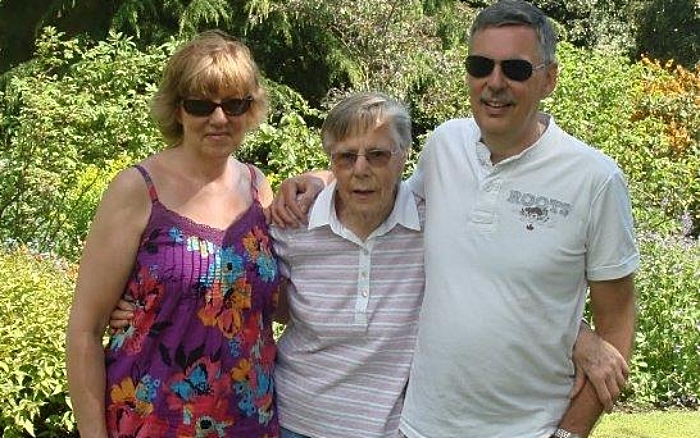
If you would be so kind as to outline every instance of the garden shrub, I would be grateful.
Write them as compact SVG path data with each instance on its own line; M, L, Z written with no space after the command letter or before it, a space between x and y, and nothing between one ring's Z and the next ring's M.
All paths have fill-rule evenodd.
M5 134L0 140L0 165L3 183L0 187L0 241L14 240L29 245L40 252L51 251L70 257L76 257L87 229L77 226L73 213L85 209L84 204L91 201L80 196L84 191L82 176L92 168L107 169L113 160L129 156L133 161L155 149L159 135L148 117L148 99L165 58L163 52L154 49L152 53L140 53L129 39L114 35L90 48L83 48L74 40L62 41L62 36L48 29L38 44L38 53L34 61L9 77L0 96L0 106Z
M5 438L29 436L52 437L68 435L74 428L74 420L68 406L64 348L66 323L75 277L75 268L52 257L37 255L21 248L16 250L0 250L0 401L0 430Z
M651 404L658 407L680 406L698 408L700 393L700 364L700 244L697 239L680 236L663 237L655 233L645 233L638 236L642 258L640 270L636 280L638 300L637 334L631 369L630 383L625 395L637 404Z
M700 191L700 102L697 97L700 92L700 79L697 71L690 72L680 67L673 69L649 60L632 63L624 57L602 52L577 49L563 42L560 46L560 80L553 96L545 101L545 109L551 112L564 129L603 151L616 160L628 177L635 216L639 229L668 233L677 231L684 216L694 221L694 230L700 225L700 202L697 195Z
M670 61L664 63L644 57L640 63L644 67L641 82L642 93L634 108L632 118L635 123L655 123L661 130L654 133L661 139L656 148L649 148L651 159L658 167L643 175L638 179L646 184L643 199L640 193L640 201L657 207L670 217L677 218L685 217L691 222L685 233L697 238L700 233L700 155L700 62L692 69L687 69Z
M265 173L274 189L286 178L297 175L305 171L316 169L327 169L328 159L321 146L320 133L320 126L326 115L323 111L311 108L301 95L287 86L266 81L265 85L269 95L270 111L267 122L262 124L259 129L249 134L236 154L239 159L257 165Z

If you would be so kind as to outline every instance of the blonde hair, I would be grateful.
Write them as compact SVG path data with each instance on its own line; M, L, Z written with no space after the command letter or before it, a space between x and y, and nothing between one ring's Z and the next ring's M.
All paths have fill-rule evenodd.
M213 30L201 33L174 53L165 67L160 85L151 102L151 113L168 145L173 146L181 142L183 135L183 127L176 117L178 108L183 99L194 97L212 97L222 92L231 93L237 97L242 98L249 96L253 98L249 110L242 115L246 132L255 129L266 117L268 104L267 95L261 83L259 70L248 48L241 42L220 31Z

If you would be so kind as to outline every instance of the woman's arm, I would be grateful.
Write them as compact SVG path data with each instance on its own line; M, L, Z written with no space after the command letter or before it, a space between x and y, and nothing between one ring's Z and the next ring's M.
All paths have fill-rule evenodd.
M150 200L143 180L135 169L128 169L119 173L105 193L93 221L83 250L75 292L67 329L67 361L68 381L72 406L77 419L79 432L83 438L108 436L105 421L105 392L106 380L102 339L109 315L122 293L135 259L141 235L146 225L150 212Z

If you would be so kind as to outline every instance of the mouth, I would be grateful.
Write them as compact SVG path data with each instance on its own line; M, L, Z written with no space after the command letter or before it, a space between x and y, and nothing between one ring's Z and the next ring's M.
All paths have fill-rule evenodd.
M368 198L374 195L376 192L375 190L365 189L353 189L351 193L354 197L363 199L364 198Z
M500 110L513 106L513 102L509 101L497 100L491 100L483 98L479 100L482 104L490 108Z

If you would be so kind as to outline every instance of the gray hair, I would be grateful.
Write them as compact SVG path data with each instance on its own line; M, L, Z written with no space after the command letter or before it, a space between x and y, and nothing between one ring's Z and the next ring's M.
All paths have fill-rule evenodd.
M398 146L404 151L410 149L412 142L412 128L410 116L405 106L398 101L382 93L374 92L359 92L345 98L331 109L322 126L322 141L324 150L329 154L334 144L349 137L366 133L386 123L390 123L395 129L398 134L399 140Z
M470 46L475 34L479 31L487 28L517 25L523 25L532 28L537 34L539 41L539 47L544 63L548 64L556 62L556 53L557 35L551 23L545 14L537 7L525 1L519 0L500 0L482 10L475 19L470 30Z

